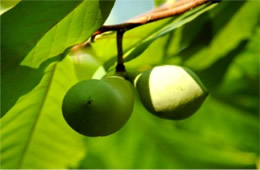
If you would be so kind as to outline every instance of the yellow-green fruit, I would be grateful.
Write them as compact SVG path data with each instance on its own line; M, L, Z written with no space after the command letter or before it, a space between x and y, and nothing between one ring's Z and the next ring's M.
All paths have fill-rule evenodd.
M197 76L190 70L186 68L178 66L168 65L163 66L158 66L144 72L137 76L135 83L138 93L140 97L141 101L148 111L160 117L168 119L177 120L186 118L190 116L197 111L205 99L208 94L207 90Z
M120 77L112 76L111 77L105 78L101 80L84 80L73 86L67 93L64 98L62 107L63 115L67 123L76 131L84 135L89 136L105 136L113 133L119 130L126 123L130 116L132 112L134 103L134 97L133 88L131 84L127 81Z

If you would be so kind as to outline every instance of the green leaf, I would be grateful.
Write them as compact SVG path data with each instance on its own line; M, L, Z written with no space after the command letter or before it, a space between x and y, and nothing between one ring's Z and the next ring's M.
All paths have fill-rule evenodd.
M4 0L0 1L0 15L1 15L12 8L16 5L18 4L16 3L18 3L22 0Z
M161 37L157 39L141 54L136 58L130 61L125 63L127 70L136 70L142 71L160 63L162 63L166 54L165 54L167 50L164 48L168 46L168 44L167 40L172 38L172 34L168 34L168 35Z
M260 54L259 45L260 41L258 37L260 36L260 29L258 28L257 32L252 35L252 37L246 47L241 53L237 55L236 59L232 62L229 69L223 78L222 82L216 92L214 93L215 97L235 107L248 112L258 118L259 106L259 95L257 92L259 89L259 64L260 66L259 55Z
M71 1L67 2L59 1L22 1L17 5L13 8L1 16L2 27L1 31L2 35L2 42L1 46L2 52L2 64L7 63L9 66L4 66L3 68L4 70L10 66L10 65L14 65L20 63L27 54L46 33L55 25L78 6L83 1Z
M31 67L38 67L41 63L47 59L57 55L63 52L66 48L71 46L82 42L87 40L104 22L108 16L109 12L113 5L114 1L99 1L85 0L74 10L67 16L57 24L53 27L39 40L35 46L29 53L26 57L22 64L28 65Z
M87 39L103 24L109 13L113 5L114 1L98 1L86 0L81 3L81 1L73 2L64 2L60 1L56 2L52 1L45 2L41 1L32 2L24 1L20 3L2 16L2 44L1 44L3 60L2 61L2 88L4 92L1 98L4 102L2 106L1 117L5 114L20 96L31 90L39 81L42 75L42 71L44 68L39 67L45 61L63 53L65 49L67 49L74 44L79 43ZM20 61L26 56L22 63L23 66L20 66ZM28 81L28 78L32 78L32 81Z
M38 69L36 69L26 66L19 66L21 65L11 67L3 76L2 74L2 82L1 87L3 91L1 95L1 117L13 106L19 97L25 94L34 88L40 81L44 73L44 71L48 65L54 61L61 60L67 53L66 51L65 53L58 56L45 61L41 65Z
M140 54L144 52L144 51L152 42L158 38L163 36L178 28L187 23L190 22L205 12L213 8L217 4L213 4L209 3L209 4L202 5L194 9L184 13L184 14L178 17L177 17L171 22L166 25L165 25L159 30L152 35L143 40L139 45L139 46L134 48L127 56L127 61L128 61L139 56Z
M3 92L1 96L2 105L1 112L1 117L7 112L20 96L31 90L39 81L42 75L44 68L34 69L27 67L20 66L20 63L25 56L35 45L39 40L52 26L56 24L81 3L81 1L77 1L73 2L65 3L61 1L54 2L34 1L22 1L12 9L5 13L1 17L2 27L1 31L2 37L1 45L2 55L1 67L2 75L2 88ZM31 77L34 79L31 81L27 81ZM58 8L61 10L56 10Z
M237 47L233 49L227 54L213 63L211 66L205 69L198 71L197 72L197 73L204 83L207 88L212 92L221 84L224 77L229 67L239 55L239 54L245 50L246 46L248 41L242 41ZM211 75L214 73L214 76Z
M185 59L184 64L195 69L201 70L207 68L216 61L221 58L225 56L233 49L238 46L241 42L249 39L253 34L256 29L258 24L259 12L259 7L255 1L247 1L249 2L241 1L230 2L228 1L224 1L219 4L218 8L212 11L212 20L208 22L208 25L204 25L204 29L198 35L191 44L193 48L188 48L179 55ZM245 25L241 25L241 23L248 23ZM229 13L225 13L226 10ZM225 20L221 19L225 17Z
M76 166L85 153L85 148L82 142L82 137L72 130L67 124L62 116L61 109L62 99L67 91L77 80L74 70L74 68L69 58L66 58L65 60L59 63L51 64L45 71L44 77L38 85L29 93L20 98L13 108L9 111L7 115L1 119L1 168L13 168L17 169L22 168L31 168L35 169L46 168L67 168Z

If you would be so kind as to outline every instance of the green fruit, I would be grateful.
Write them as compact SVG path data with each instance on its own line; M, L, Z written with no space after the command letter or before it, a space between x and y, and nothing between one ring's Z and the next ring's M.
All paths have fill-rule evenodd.
M191 70L178 66L167 65L163 66L157 66L138 75L135 81L135 85L139 94L141 101L148 111L162 118L177 120L186 118L190 116L197 111L205 99L208 94L207 90L197 76Z
M132 85L121 77L112 76L102 79L104 80L84 80L73 86L67 93L64 98L62 107L63 115L67 123L76 131L84 135L89 136L105 136L113 133L117 131L126 123L130 116L132 112L134 103L134 96L133 89Z

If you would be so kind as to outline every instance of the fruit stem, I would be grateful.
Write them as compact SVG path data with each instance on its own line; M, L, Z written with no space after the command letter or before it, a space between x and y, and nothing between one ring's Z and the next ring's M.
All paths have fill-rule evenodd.
M125 31L123 29L119 29L117 32L117 50L118 54L117 57L117 61L116 72L119 73L125 73L126 71L124 64L123 53L123 35Z

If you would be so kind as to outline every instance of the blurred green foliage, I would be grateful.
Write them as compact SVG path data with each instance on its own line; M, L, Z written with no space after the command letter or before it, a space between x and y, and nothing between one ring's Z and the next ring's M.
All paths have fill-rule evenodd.
M11 110L1 119L1 168L149 168L153 169L160 168L256 168L260 161L259 138L259 102L260 30L259 26L260 8L258 1L224 1L218 4L200 6L180 16L159 21L136 28L126 33L124 37L124 47L127 71L140 72L157 65L170 64L182 65L190 68L196 72L210 91L210 95L197 113L185 120L177 121L163 120L151 114L144 108L136 94L135 108L131 118L121 130L111 136L94 138L83 137L70 129L61 116L61 105L62 99L67 89L77 82L83 79L100 78L108 72L114 71L115 58L116 54L115 34L104 34L93 43L81 52L67 55L63 60L66 53L60 54L53 64L54 55L43 55L39 64L43 64L39 73L32 74L31 70L36 66L28 64L33 58L26 57L29 73L37 77L29 84L33 84L33 90L21 97ZM15 85L20 93L22 88L18 81ZM20 73L20 79L28 75ZM41 42L44 48L48 43ZM11 90L2 92L7 94ZM80 37L82 42L85 37ZM7 73L13 76L12 72Z

